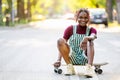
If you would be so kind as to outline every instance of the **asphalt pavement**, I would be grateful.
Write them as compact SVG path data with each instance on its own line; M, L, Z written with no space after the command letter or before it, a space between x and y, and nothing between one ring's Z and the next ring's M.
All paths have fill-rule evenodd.
M74 21L70 20L65 20L59 19L61 20L54 19L50 19L40 22L30 23L26 25L11 27L0 27L0 74L0 80L66 80L57 75L54 74L52 63L53 64L57 59L57 53L58 55L57 47L56 43L58 38L62 37L64 30L67 26L71 25L76 24ZM102 25L91 25L96 28L98 32L97 34L98 38L95 41L95 56L94 61L95 63L108 62L109 64L105 66L102 67L103 71L104 71L103 74L99 75L98 74L99 80L120 80L120 71L119 67L120 65L119 61L120 57L120 29L118 25L118 27L108 28L104 28L104 26ZM63 59L62 62L64 63Z

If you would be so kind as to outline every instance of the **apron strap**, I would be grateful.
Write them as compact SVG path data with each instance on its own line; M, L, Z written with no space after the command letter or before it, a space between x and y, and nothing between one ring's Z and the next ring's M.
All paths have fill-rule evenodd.
M73 25L73 34L76 34L77 26L78 25ZM86 34L84 35L89 36L90 32L90 27L87 27L86 32Z
M77 26L78 25L73 25L73 34L76 34Z
M90 27L87 27L86 32L86 36L89 36L90 31Z

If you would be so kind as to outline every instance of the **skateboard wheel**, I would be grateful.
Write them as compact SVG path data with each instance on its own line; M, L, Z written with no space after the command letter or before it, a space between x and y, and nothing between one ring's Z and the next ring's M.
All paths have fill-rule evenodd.
M57 73L59 71L56 69L54 69L54 72Z
M58 74L61 74L62 73L62 69L58 69Z
M98 71L98 69L93 70L95 71L96 74Z
M99 74L102 74L103 70L102 72L102 69L100 69L96 72Z

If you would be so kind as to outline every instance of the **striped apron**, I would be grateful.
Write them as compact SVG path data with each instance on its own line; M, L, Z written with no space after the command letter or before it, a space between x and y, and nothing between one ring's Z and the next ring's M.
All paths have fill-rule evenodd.
M84 37L89 35L90 28L88 26L86 30L86 34L78 34L76 33L77 29L77 27L75 24L73 27L73 34L69 39L69 43L71 51L70 54L70 60L73 65L85 65L88 61L86 54L85 56L85 51L84 51L80 48L80 44Z

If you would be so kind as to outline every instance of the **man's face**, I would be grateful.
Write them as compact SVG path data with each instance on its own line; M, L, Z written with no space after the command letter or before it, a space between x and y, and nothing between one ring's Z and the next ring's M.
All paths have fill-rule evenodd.
M85 12L80 12L80 14L78 16L78 23L82 26L86 26L87 22L88 24L89 18L89 17L87 13Z

